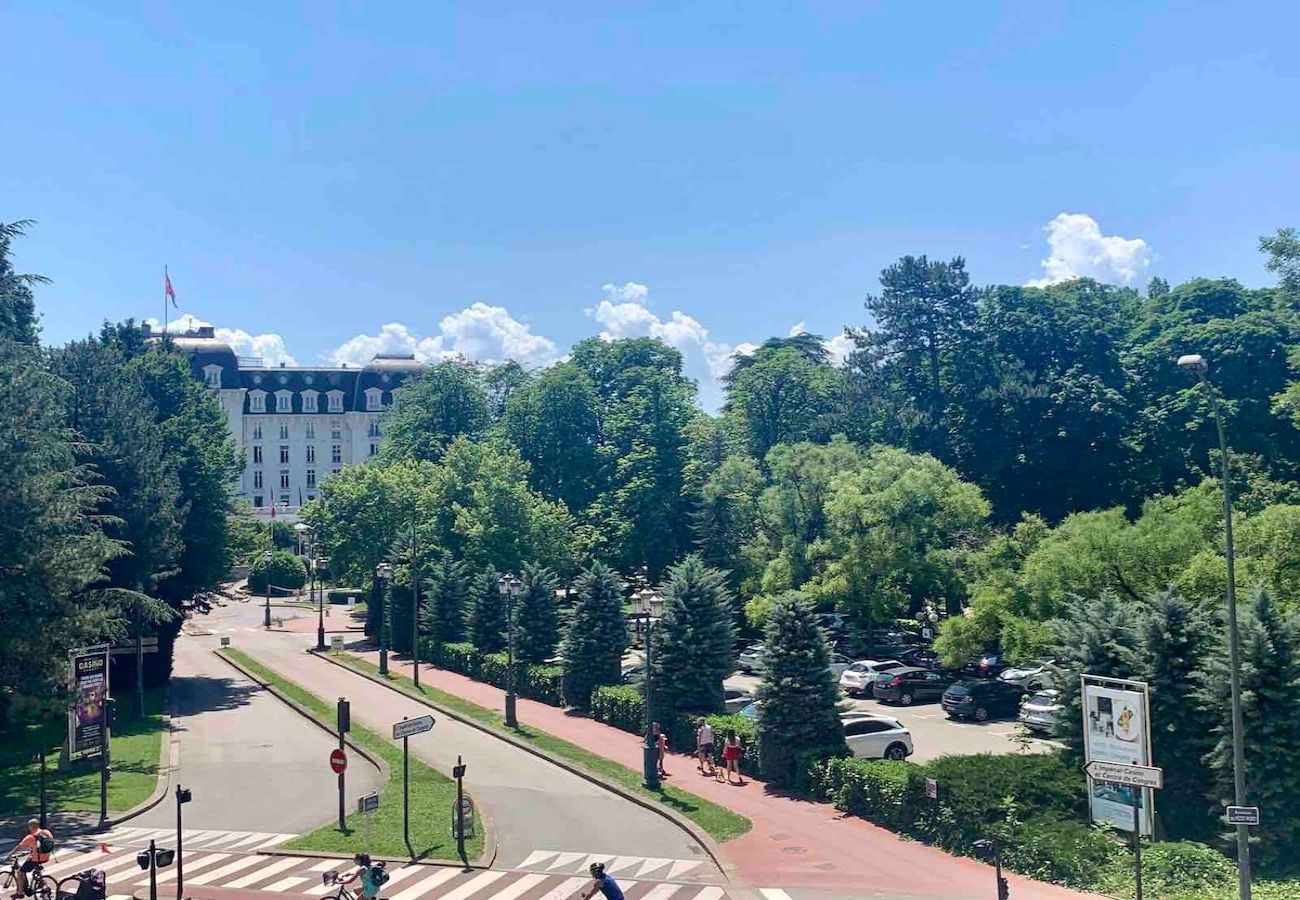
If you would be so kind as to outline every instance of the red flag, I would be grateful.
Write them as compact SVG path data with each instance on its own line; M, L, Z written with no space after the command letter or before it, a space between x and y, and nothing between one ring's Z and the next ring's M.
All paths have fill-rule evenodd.
M177 307L176 296L168 274L165 267L165 296L171 300L173 307Z
M101 853L107 854L112 852L109 847L106 843L100 843L100 849Z
M272 502L270 514L270 518L276 518L276 508L274 502Z

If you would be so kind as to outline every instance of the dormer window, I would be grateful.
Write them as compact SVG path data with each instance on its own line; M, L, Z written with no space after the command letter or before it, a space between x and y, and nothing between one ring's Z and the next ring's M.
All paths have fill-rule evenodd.
M205 384L208 388L219 389L221 386L221 381L222 367L214 364L204 366L204 378Z
M331 412L343 412L343 392L338 390L332 390L327 392L328 402L328 410Z
M383 392L381 388L370 388L365 391L366 399L366 409L370 411L383 410L382 400Z
M266 392L261 390L254 390L249 392L248 397L249 395L250 412L257 413L262 413L266 411Z
M276 412L292 412L292 392L288 390L278 390L276 393Z
M302 411L305 413L317 413L318 392L313 390L307 390L302 392L301 396L302 404Z

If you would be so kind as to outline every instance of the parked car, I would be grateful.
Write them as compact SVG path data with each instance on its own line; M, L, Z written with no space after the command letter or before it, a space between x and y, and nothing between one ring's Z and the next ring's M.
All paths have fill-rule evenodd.
M746 707L752 704L754 701L753 695L748 691L740 689L724 687L724 700L725 710L727 714L734 714L739 713Z
M1033 692L1044 690L1050 688L1053 682L1051 673L1046 664L1036 664L1032 665L1006 668L997 675L999 681L1015 685L1024 691Z
M964 680L951 685L942 695L942 705L949 718L970 718L982 722L994 717L1014 716L1018 714L1022 692L1014 685L994 680Z
M1042 733L1049 733L1053 731L1062 707L1059 698L1059 691L1054 689L1045 689L1036 692L1024 700L1019 711L1019 721L1031 730Z
M850 658L839 652L832 652L830 666L829 666L832 677L838 681L842 674L853 662Z
M917 701L936 700L942 696L946 687L953 679L941 671L912 667L904 667L879 674L873 687L875 698L885 702L895 702L907 706Z
M747 718L756 719L758 718L759 710L761 705L759 701L755 701L750 703L746 706L739 710L738 714Z
M872 696L874 692L874 683L877 676L882 673L904 668L904 662L892 660L861 660L851 663L840 676L839 681L840 687L851 696Z
M845 739L850 750L857 758L904 760L914 752L910 731L898 720L891 717L875 715L859 715L847 717L843 720Z
M1000 654L989 653L983 655L977 660L962 667L963 674L974 677L983 678L990 678L995 677L1008 666Z
M742 672L753 674L761 671L767 652L764 644L752 644L739 654L738 667Z

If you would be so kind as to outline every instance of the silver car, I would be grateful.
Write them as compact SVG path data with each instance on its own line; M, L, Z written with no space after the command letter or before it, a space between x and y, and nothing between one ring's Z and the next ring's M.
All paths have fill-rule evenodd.
M842 690L850 696L874 696L874 679L881 673L903 667L903 663L893 660L859 660L848 665L840 675L839 684Z
M1045 689L1037 692L1023 701L1018 715L1019 721L1031 730L1042 733L1049 733L1053 731L1062 708L1059 699L1059 691L1052 689Z

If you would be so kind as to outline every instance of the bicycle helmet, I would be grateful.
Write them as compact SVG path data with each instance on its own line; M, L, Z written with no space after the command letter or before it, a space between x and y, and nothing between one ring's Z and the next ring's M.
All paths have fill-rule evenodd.
M593 877L599 878L599 877L603 876L605 869L605 864L597 862L589 865L589 870Z

